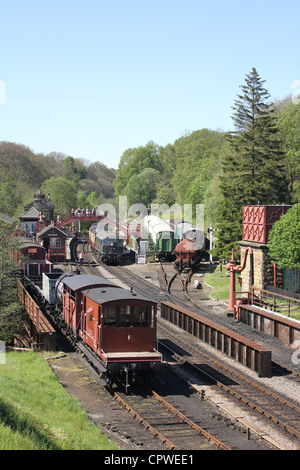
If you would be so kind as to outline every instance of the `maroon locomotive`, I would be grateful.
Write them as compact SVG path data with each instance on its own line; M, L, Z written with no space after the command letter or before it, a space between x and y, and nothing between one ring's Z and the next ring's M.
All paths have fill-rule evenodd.
M104 378L109 382L120 379L126 382L126 387L137 374L144 375L150 371L154 363L161 362L163 356L156 350L157 342L156 332L157 328L157 304L153 301L122 288L99 276L82 275L64 276L57 283L57 289L60 285L62 301L62 313L65 324L76 341L76 345Z

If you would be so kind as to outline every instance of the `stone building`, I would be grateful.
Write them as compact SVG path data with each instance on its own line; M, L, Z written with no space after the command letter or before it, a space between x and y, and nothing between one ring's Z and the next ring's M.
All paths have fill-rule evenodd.
M48 195L46 199L46 197L44 193L40 191L39 193L35 193L34 196L34 200L29 204L25 206L24 205L25 212L26 211L33 207L40 213L41 212L44 218L45 224L45 225L49 225L54 219L54 209L55 205L51 204L50 195Z
M30 207L26 212L19 217L20 224L21 228L25 230L26 231L28 235L35 236L37 230L37 226L39 221L39 218L40 214L38 210L33 207Z
M26 212L19 217L21 227L30 235L35 235L38 231L47 226L53 221L54 217L54 207L50 200L50 195L46 198L44 193L40 191L39 193L34 194L34 200L30 203L24 207L25 211Z

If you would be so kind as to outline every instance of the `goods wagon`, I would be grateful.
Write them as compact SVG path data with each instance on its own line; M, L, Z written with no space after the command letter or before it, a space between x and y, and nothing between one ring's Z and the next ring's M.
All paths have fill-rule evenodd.
M194 270L206 256L206 250L207 242L203 230L190 223L177 218L169 221L170 225L176 233L179 242L174 251L176 258L174 265L177 270L180 271L185 268L190 268Z
M61 300L56 309L56 318L76 346L85 353L89 360L103 377L110 383L117 379L126 382L126 386L139 374L150 373L155 362L161 362L161 354L156 350L157 336L157 304L146 298L121 287L100 276L80 274L76 271L68 275L62 275L56 283L57 298Z

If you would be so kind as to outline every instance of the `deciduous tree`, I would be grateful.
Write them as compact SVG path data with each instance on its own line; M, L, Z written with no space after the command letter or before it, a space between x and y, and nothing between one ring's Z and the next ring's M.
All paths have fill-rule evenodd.
M300 204L296 204L283 215L281 217L273 226L271 231L270 231L268 243L269 252L269 256L272 262L277 264L278 269L282 269L289 268L287 269L300 268Z
M42 186L42 189L45 194L51 194L51 202L55 205L55 209L56 215L62 215L68 212L77 205L77 187L76 183L68 179L61 177L52 177L45 181Z
M290 101L283 107L278 116L278 123L280 134L286 154L286 159L285 170L288 178L289 186L290 202L300 202L300 105Z

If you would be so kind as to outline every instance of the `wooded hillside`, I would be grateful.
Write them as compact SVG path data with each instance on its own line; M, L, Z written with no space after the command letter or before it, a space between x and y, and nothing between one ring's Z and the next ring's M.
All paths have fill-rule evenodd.
M0 142L0 211L8 215L17 217L24 212L24 206L32 201L34 193L42 189L46 194L50 193L52 202L55 206L56 215L61 215L74 208L91 208L96 207L102 202L114 199L114 190L112 184L116 175L116 170L107 168L104 164L98 162L89 163L58 152L53 152L47 155L34 153L26 146L9 142Z
M264 83L254 67L245 78L245 84L241 86L242 92L238 95L233 107L233 131L227 134L223 132L204 129L189 133L163 148L150 141L146 146L126 150L122 155L114 185L116 196L127 195L129 205L140 202L150 208L152 203L171 205L175 203L184 204L205 204L205 228L211 223L218 229L215 255L222 257L230 257L231 250L242 237L242 213L243 205L261 205L294 204L300 201L300 105L287 98L279 102L271 103L269 93L264 87Z
M53 152L47 155L33 153L28 147L8 142L0 142L0 212L16 217L23 212L24 205L31 201L34 193L41 189L47 194L51 193L51 199L56 207L56 215L62 215L73 207L96 207L103 202L118 204L118 197L127 195L129 207L138 202L150 208L152 203L163 204L205 204L205 226L211 223L218 228L218 256L228 256L232 247L241 237L241 217L243 204L276 204L300 202L300 106L288 98L276 103L269 103L269 94L254 67L246 77L242 90L233 106L233 126L235 130L228 134L218 130L203 129L188 133L164 147L151 141L142 146L125 150L122 156L117 170L110 169L100 162L89 163L58 152Z

